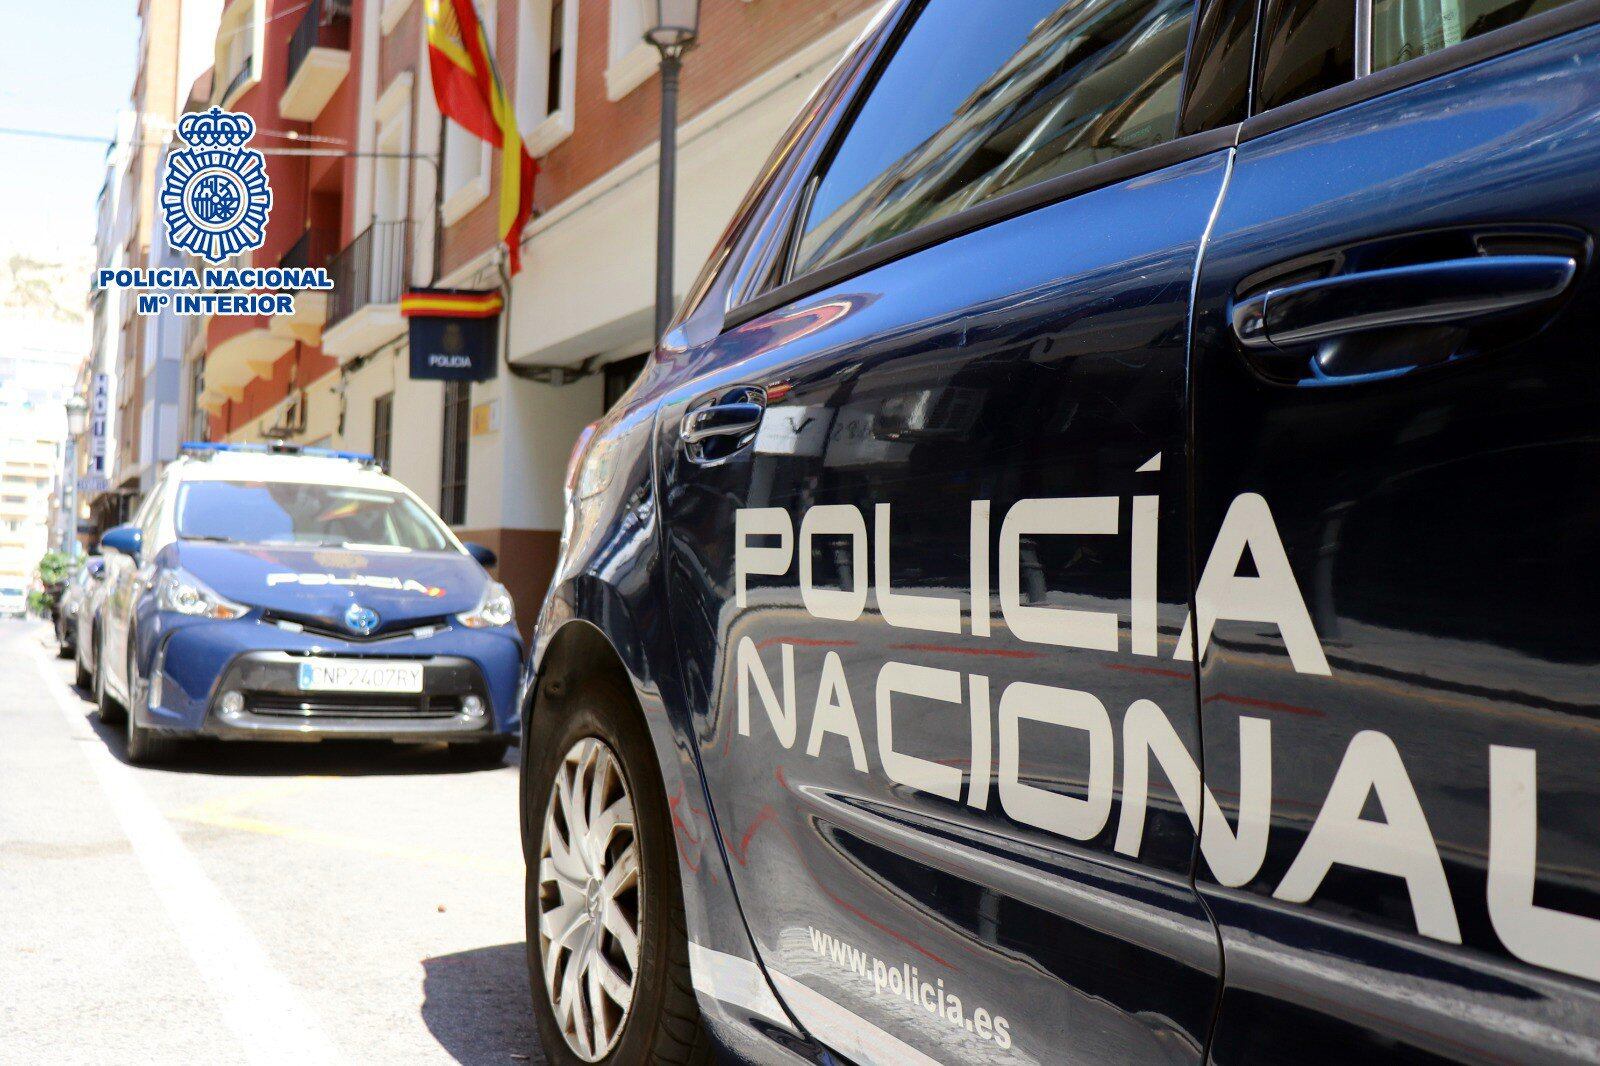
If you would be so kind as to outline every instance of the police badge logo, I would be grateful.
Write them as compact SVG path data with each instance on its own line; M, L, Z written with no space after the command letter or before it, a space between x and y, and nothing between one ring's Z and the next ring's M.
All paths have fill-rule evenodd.
M255 135L255 122L248 114L227 112L213 106L206 112L187 114L178 123L178 134L189 147L170 152L160 197L171 247L193 254L215 264L239 253L261 247L273 199L262 152L242 147Z

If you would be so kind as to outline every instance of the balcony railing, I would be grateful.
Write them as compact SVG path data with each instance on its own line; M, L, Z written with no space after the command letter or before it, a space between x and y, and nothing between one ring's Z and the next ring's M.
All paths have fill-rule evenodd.
M374 222L330 260L328 266L334 288L330 295L326 326L330 328L369 304L398 304L409 272L410 244L410 223L406 221Z
M335 248L334 234L326 229L316 228L308 228L294 244L281 257L279 266L285 268L313 268L326 266Z
M219 98L219 102L225 106L231 103L233 95L251 78L253 70L253 56L247 55L239 68Z
M299 69L314 46L348 51L350 46L350 5L348 0L310 0L303 16L288 45L286 83L292 83Z

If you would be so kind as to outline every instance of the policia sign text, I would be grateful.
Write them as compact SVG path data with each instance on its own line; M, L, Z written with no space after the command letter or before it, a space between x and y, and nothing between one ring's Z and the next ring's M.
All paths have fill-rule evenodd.
M411 379L484 381L495 377L497 370L496 353L500 310L503 302L498 292L439 289L410 290L402 297L401 309L409 324L410 373Z
M1147 697L1111 708L1087 690L893 660L881 661L872 687L853 684L838 651L817 651L790 637L759 644L744 635L731 650L738 736L766 730L790 756L845 760L856 771L979 809L988 809L993 793L1007 818L1068 840L1089 841L1111 827L1114 851L1133 858L1141 853L1153 775L1164 775L1197 835L1200 855L1220 885L1250 884L1266 860L1273 813L1272 722L1254 714L1238 718L1239 780L1223 783L1237 817L1230 819L1163 708ZM891 588L892 506L817 505L794 517L784 508L746 508L735 512L735 606L749 610L754 576L796 581L806 615L837 623L857 623L872 601L888 627L990 638L993 601L1012 637L1034 644L1123 653L1118 612L1029 605L1023 591L1022 542L1040 535L1108 536L1119 533L1118 497L1022 499L997 516L986 499L970 503L971 588L966 596L913 594ZM1337 864L1397 878L1407 887L1416 933L1444 942L1462 944L1456 900L1402 751L1386 733L1366 729L1350 738L1330 787L1293 861L1270 893L1281 902L1308 903ZM1525 962L1600 981L1600 921L1534 901L1537 843L1538 754L1534 749L1491 744L1487 753L1489 806L1486 900L1490 925L1508 952ZM1219 620L1248 621L1276 627L1294 673L1327 677L1332 673L1266 499L1249 492L1234 498L1203 564L1194 598L1197 616L1188 617L1169 656L1181 662L1205 657ZM1134 496L1132 501L1130 621L1131 655L1160 656L1156 624L1156 496ZM1041 787L1022 770L1023 726L1053 730L1058 742L1086 753L1086 779L1073 791ZM895 745L896 715L942 713L953 730L971 730L967 766L929 760ZM856 561L842 589L813 582L818 543L842 541ZM996 586L991 591L991 533L998 519ZM868 748L862 722L875 726L875 744ZM1248 556L1256 572L1240 572Z

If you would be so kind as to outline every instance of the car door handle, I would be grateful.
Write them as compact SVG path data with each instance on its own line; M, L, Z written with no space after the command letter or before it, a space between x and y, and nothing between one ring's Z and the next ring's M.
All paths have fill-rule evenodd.
M1316 342L1358 332L1396 326L1468 322L1555 299L1569 287L1578 269L1575 258L1557 255L1497 255L1448 260L1334 276L1275 288L1236 303L1231 312L1232 327L1238 340L1248 348L1263 351Z
M697 444L716 437L740 437L753 432L759 428L765 409L762 404L748 401L717 403L691 411L684 417L681 429L681 438L685 443Z

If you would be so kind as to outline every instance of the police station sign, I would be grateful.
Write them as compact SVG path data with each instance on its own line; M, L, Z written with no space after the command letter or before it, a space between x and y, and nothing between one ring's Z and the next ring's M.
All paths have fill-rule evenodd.
M407 292L402 298L401 310L409 325L410 377L420 380L455 380L484 381L496 376L498 363L495 357L502 298L498 292L445 289L420 289Z

